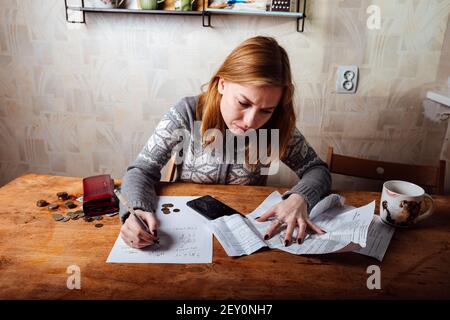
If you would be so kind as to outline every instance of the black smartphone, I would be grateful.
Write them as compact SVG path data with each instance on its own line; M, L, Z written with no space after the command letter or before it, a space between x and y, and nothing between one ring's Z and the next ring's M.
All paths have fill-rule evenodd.
M213 220L222 216L231 215L236 214L236 213L241 215L241 213L228 206L222 202L212 197L212 196L207 195L187 202L187 205L208 219Z

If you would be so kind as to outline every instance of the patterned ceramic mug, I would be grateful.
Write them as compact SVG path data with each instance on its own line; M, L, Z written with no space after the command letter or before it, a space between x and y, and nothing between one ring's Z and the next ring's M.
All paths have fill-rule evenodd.
M380 207L380 218L386 223L398 227L408 227L431 216L435 209L435 205L433 200L430 195L426 194L423 188L412 183L404 181L394 180L384 182L382 193ZM426 211L424 203L426 198L430 200L430 204Z

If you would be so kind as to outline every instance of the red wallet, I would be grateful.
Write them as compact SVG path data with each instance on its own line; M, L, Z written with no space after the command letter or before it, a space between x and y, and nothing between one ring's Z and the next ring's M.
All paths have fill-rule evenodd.
M119 201L114 193L114 182L110 175L99 175L88 177L83 179L83 210L86 215L95 216L117 212L119 211Z

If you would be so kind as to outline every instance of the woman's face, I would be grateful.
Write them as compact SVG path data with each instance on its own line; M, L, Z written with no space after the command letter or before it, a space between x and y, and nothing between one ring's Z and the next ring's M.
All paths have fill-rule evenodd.
M220 106L222 116L228 128L234 135L242 135L249 129L257 129L262 127L271 117L275 109L280 101L283 90L281 87L273 86L264 86L242 85L224 80L221 78L218 84L218 91L222 96Z

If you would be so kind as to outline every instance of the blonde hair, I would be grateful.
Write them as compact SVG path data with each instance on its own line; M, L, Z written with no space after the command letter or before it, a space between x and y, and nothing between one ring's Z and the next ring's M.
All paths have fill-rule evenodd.
M292 83L292 78L289 60L287 53L277 42L274 38L258 36L248 39L243 42L230 53L218 70L207 84L203 85L202 90L206 85L208 89L200 95L196 110L196 119L202 121L200 131L206 145L212 142L207 140L205 133L208 129L219 129L224 135L226 126L220 111L221 95L218 90L218 83L220 78L232 82L244 85L267 86L274 86L281 87L283 91L280 101L270 118L261 129L279 129L279 154L280 158L284 155L296 122L293 104L294 87Z

